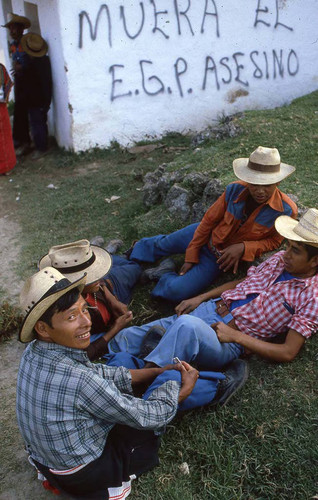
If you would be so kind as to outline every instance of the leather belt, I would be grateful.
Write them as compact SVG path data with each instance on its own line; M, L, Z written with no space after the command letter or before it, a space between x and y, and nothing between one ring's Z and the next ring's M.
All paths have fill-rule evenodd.
M231 313L231 312L226 304L223 300L224 299L220 299L216 304L216 311L219 316L224 317ZM238 327L236 326L234 318L227 323L228 325L234 329L238 330Z

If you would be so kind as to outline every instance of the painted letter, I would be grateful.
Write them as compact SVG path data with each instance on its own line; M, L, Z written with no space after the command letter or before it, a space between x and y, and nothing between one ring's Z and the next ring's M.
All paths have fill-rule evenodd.
M222 82L225 84L227 84L231 82L232 78L232 72L229 65L225 63L228 62L229 60L229 58L227 57L223 57L222 59L221 57L220 64L223 66L227 69L229 73L229 77L228 80L226 80L223 78L222 77ZM225 61L227 61L226 62L222 62Z
M191 23L187 15L187 13L191 5L191 0L188 0L188 5L185 11L179 11L178 3L177 0L174 0L174 4L175 10L178 26L178 33L180 36L181 32L180 21L180 17L181 15L185 17L187 21L192 35L194 36L194 33L192 28Z
M255 19L254 23L254 27L256 27L258 23L261 23L267 26L270 26L270 23L266 23L266 22L260 19L258 19L258 16L259 12L268 13L268 8L267 6L263 9L260 8L261 0L258 0L258 4L257 6Z
M238 64L237 57L240 56L244 56L244 53L238 52L237 52L233 54L233 57L236 65L237 73L235 79L235 81L237 81L241 83L246 86L249 86L249 83L246 81L242 81L240 78L240 69L244 69L244 65Z
M254 54L258 56L259 52L257 51L252 51L250 54L250 58L256 69L255 69L253 74L254 78L256 78L260 79L263 77L263 73L261 69L257 64L254 59Z
M180 81L180 76L186 72L187 70L187 64L186 60L180 57L180 59L179 57L174 65L175 70L175 74L177 82L178 87L181 97L183 97L183 93L182 88ZM183 64L183 69L181 70L179 70L179 62L182 62Z
M215 16L216 22L216 34L218 38L220 36L219 31L219 21L218 17L217 8L214 0L210 0L213 2L214 10L214 12L209 12L207 11L208 3L209 0L205 0L205 8L203 16L203 18L201 26L201 33L204 33L204 28L205 20L206 16Z
M132 95L132 92L130 91L126 93L115 95L115 87L116 83L122 83L123 80L121 79L116 79L115 76L115 68L124 68L124 65L115 64L109 67L109 73L111 73L112 77L112 84L111 97L111 101L113 101L118 98Z
M138 37L138 36L141 32L142 31L145 19L144 7L142 2L140 2L141 12L142 15L140 27L138 31L137 31L135 35L130 35L130 34L127 29L126 19L124 10L124 6L120 6L120 16L123 20L124 29L126 34L130 39L134 39Z
M154 10L155 22L155 26L152 31L153 31L154 34L157 31L161 32L163 36L167 39L170 37L161 29L157 27L157 16L159 16L161 14L167 14L168 12L167 10L163 11L157 11L156 7L155 0L150 0L150 3L153 4Z
M290 50L287 61L287 66L288 72L290 76L294 76L298 73L299 67L299 61L296 53L294 50ZM294 70L292 72L290 65L292 56L294 57L296 64L296 66Z
M279 22L279 9L278 0L276 0L276 22L274 28L276 29L278 25L282 26L291 31L294 29L286 25Z
M275 50L273 48L272 54L273 52L273 78L276 79L276 68L277 64L278 66L279 75L283 78L284 74L284 70L282 58L283 56L283 51L281 48L280 52L280 56L279 60Z
M214 60L211 56L208 56L206 57L205 66L204 80L203 83L202 90L205 90L206 88L207 76L207 72L210 71L214 71L215 73L215 77L217 90L219 90L220 86L218 80L217 73L217 69ZM209 64L210 62L212 65L211 67Z
M155 96L156 95L160 93L163 93L165 88L163 82L156 76L153 75L147 79L149 83L152 80L158 82L159 86L160 87L156 90L151 92L152 91L147 90L145 83L144 64L153 64L152 61L146 60L140 60L139 62L141 70L142 76L142 85L143 89L147 95Z
M97 15L94 28L87 12L85 11L80 12L79 17L79 48L83 48L83 21L84 17L87 19L89 27L91 40L95 41L96 40L99 21L102 14L105 9L107 17L108 27L108 39L110 47L112 46L111 25L111 21L109 9L107 5L103 4L100 8Z

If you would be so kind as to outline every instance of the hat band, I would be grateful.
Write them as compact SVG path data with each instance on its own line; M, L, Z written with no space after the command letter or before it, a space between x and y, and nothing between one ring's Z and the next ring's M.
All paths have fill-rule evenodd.
M73 273L85 270L87 268L93 264L96 259L96 257L94 253L92 253L92 255L90 259L83 263L75 266L66 267L60 268L62 267L55 267L54 265L54 268L63 274L64 273Z
M249 160L248 165L247 165L250 169L261 172L268 172L272 173L279 172L280 170L280 164L270 165L264 165L259 163L255 163Z
M56 292L65 288L70 285L71 285L71 283L67 278L63 278L53 285L41 298L41 300L42 300L47 297Z

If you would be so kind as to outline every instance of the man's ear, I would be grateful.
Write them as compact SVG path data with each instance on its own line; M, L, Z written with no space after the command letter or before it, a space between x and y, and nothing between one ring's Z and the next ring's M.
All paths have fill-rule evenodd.
M313 256L310 260L310 262L313 268L317 268L316 269L318 273L318 255Z
M48 330L49 325L43 321L39 320L40 321L37 321L34 327L35 330L40 338L47 340L51 339L50 338L50 336Z

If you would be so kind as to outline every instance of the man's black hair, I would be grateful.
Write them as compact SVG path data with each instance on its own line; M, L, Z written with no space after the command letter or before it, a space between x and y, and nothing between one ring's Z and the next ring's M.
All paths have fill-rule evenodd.
M77 288L73 288L65 294L61 296L58 300L51 305L39 319L39 321L42 321L49 325L52 329L52 318L55 313L62 312L70 308L74 304L76 303L78 299L81 291Z
M309 260L314 257L318 255L318 247L313 246L308 244L303 243L303 245L306 251L308 256L308 260Z

